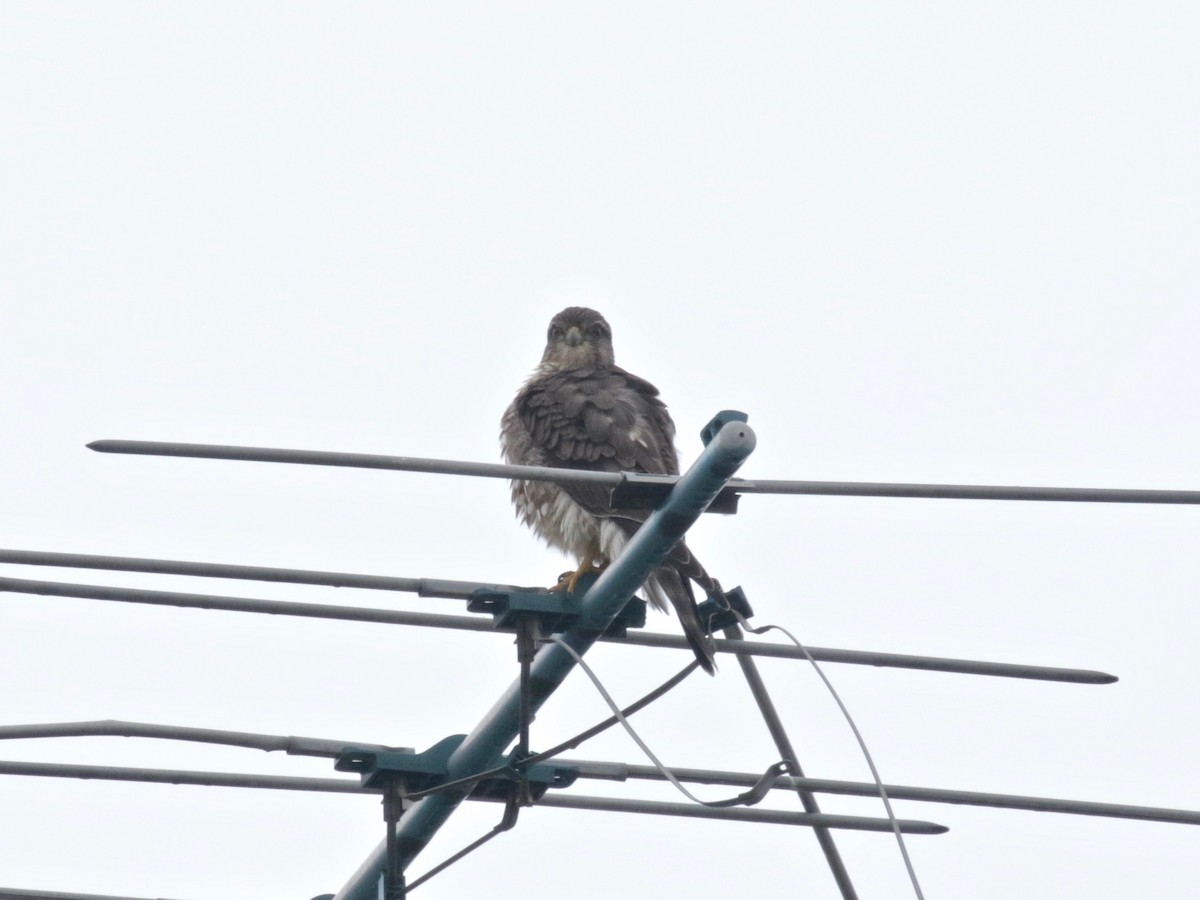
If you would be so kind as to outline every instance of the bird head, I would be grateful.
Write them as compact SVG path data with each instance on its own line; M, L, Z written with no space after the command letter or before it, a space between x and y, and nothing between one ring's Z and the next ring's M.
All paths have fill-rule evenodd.
M592 309L580 307L570 307L558 313L551 321L547 335L547 343L542 362L543 366L558 371L586 368L605 368L613 365L614 359L610 327L602 315Z

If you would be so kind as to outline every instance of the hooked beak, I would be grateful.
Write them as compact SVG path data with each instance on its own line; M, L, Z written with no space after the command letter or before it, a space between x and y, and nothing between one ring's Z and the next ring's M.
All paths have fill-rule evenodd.
M582 330L577 326L570 326L566 332L564 338L568 346L572 347L576 347L583 343L584 338Z

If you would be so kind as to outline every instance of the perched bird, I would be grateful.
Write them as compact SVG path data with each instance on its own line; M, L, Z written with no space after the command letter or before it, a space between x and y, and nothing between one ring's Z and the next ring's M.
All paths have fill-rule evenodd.
M507 463L615 472L632 471L659 474L679 474L674 425L655 386L615 365L611 329L601 313L582 307L569 307L552 318L541 363L523 385L501 419L501 446ZM609 491L598 486L513 480L512 497L519 518L549 544L577 558L579 567L562 578L558 587L572 591L579 578L588 571L597 571L616 557L649 514L646 510L609 508ZM644 584L651 603L664 612L671 603L700 665L711 674L715 670L713 649L701 625L690 581L695 581L708 595L720 595L720 588L681 541Z

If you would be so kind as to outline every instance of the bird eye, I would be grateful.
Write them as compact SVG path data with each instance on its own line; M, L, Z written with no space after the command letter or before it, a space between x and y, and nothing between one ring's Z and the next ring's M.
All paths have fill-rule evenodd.
M549 327L548 336L548 340L554 340L562 338L564 332L562 328L557 325L553 325Z
M604 328L602 324L598 323L593 323L588 330L589 336L594 339L598 339L604 335Z

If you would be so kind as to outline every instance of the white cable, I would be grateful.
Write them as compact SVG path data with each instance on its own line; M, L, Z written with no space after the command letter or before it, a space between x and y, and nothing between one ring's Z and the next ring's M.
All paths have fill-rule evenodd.
M817 673L836 702L853 733L871 772L896 838L913 888L918 900L925 900L905 844L904 839L881 778L866 743L847 708L830 681L806 647L786 628L776 625L752 626L737 610L731 610L745 629L755 634L761 634L770 630L780 631L800 649Z
M590 679L617 719L634 741L656 768L686 797L696 803L704 805L709 805L691 793L656 756L629 723L619 707L591 668L577 651L562 639L561 635L553 635L551 639L567 651Z

